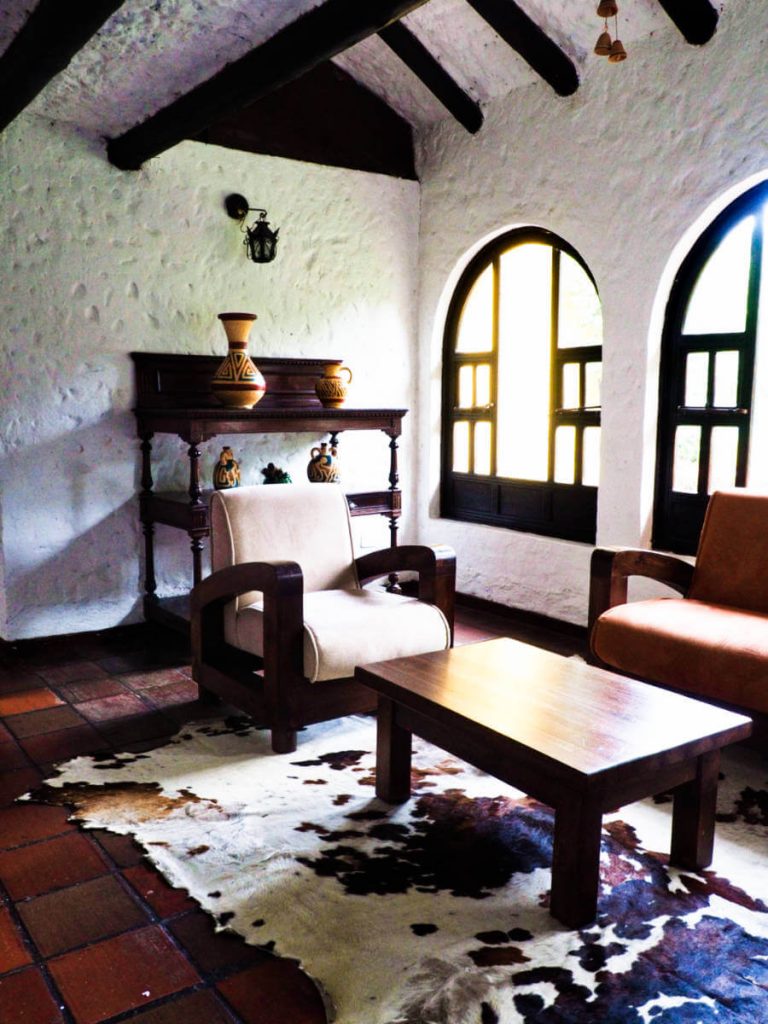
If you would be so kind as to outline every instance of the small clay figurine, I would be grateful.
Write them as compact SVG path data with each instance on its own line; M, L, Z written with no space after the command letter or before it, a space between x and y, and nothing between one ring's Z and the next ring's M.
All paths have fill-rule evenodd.
M213 483L216 490L228 489L240 486L241 481L239 465L233 454L232 449L228 447L223 447L218 462L214 468L213 477Z
M264 477L264 484L288 483L292 482L290 475L279 467L275 466L271 461L266 467L262 468L261 472Z

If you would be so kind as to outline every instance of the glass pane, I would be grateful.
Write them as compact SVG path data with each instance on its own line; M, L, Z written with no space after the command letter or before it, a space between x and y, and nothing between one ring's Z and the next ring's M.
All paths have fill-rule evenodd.
M727 333L731 332L740 333L745 331L748 283L754 216L749 216L734 227L724 238L708 259L698 277L688 303L683 329L683 334Z
M470 365L466 365L459 368L458 383L458 406L461 408L471 408L473 405L473 386L474 368Z
M600 302L594 285L580 264L568 254L561 252L560 258L559 323L558 347L563 348L602 344L602 316Z
M456 343L456 352L463 353L487 352L492 350L493 268L490 264L480 275L472 286L464 303L459 320Z
M715 360L714 403L715 407L724 407L733 408L738 405L738 387L739 355L738 351L721 351L716 353Z
M699 408L707 406L709 358L708 352L692 352L687 355L685 377L685 391L684 404L688 407Z
M600 459L600 427L586 427L583 433L583 452L582 483L587 486L599 486Z
M575 454L576 428L572 426L563 426L557 428L555 432L555 457L554 478L555 482L570 484L575 482Z
M548 473L550 394L551 293L551 247L540 243L525 243L509 250L500 257L500 284L497 449L497 471L499 475L520 479L546 481Z
M735 487L739 432L738 427L714 427L711 433L709 474L708 489L710 493L714 490Z
M456 472L469 472L469 423L466 421L459 421L454 424L453 437L453 470Z
M677 427L675 435L672 490L680 492L689 493L698 493L698 480L701 438L701 426L683 425Z
M474 463L473 470L475 474L482 475L489 475L491 471L491 423L488 421L479 421L475 423L474 432Z
M568 363L563 365L562 396L562 408L573 409L580 408L581 404L580 399L580 364L576 363Z
M487 406L491 403L491 388L490 365L486 364L481 364L476 367L475 375L475 384L476 390L475 405L481 408Z
M585 365L585 387L584 406L588 408L600 408L601 402L602 363L596 362L592 362Z

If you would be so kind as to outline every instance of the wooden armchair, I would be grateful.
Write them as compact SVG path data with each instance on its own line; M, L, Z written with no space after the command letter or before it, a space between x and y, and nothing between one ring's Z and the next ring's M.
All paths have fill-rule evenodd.
M768 496L737 489L711 495L702 531L695 565L671 555L643 550L598 548L592 555L589 624L591 657L596 664L763 717L768 711ZM664 583L682 595L682 599L658 598L627 603L627 583L630 576L644 576Z
M193 677L203 691L219 696L271 729L273 751L295 751L297 729L307 724L376 708L376 694L353 679L355 665L451 647L452 643L456 557L445 547L405 546L380 550L355 559L347 501L336 484L286 485L243 487L215 493L211 500L211 532L212 574L192 590ZM377 578L404 571L418 572L418 598L364 587Z

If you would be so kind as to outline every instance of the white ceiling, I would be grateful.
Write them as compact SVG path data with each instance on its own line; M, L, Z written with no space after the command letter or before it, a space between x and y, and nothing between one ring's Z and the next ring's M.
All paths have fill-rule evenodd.
M310 9L319 5L320 0L128 0L32 103L29 110L52 119L68 121L99 135L113 138L143 120L254 47ZM402 20L474 100L481 103L532 82L541 81L517 53L507 46L464 0L431 0ZM425 125L450 115L376 35L337 56L336 63L385 100L414 125ZM592 56L592 48L602 23L595 14L596 0L518 0L519 5L571 58L579 71ZM662 31L677 31L656 0L620 0L619 35L629 51L633 42ZM33 0L0 0L0 51L4 50L35 5Z

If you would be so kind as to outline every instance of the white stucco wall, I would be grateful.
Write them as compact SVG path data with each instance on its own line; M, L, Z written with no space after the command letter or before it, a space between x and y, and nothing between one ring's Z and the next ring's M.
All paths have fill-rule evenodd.
M226 353L226 342L216 313L236 309L258 313L249 348L253 356L342 357L354 370L354 405L414 407L418 184L387 177L252 155L186 141L134 173L115 170L105 159L102 143L27 113L0 135L0 250L4 258L0 292L0 402L0 522L2 526L0 636L13 639L101 628L140 619L142 539L137 521L139 454L131 408L135 397L130 351ZM316 434L211 440L206 446L202 469L207 482L222 442L230 441L242 463L244 482L261 483L260 468L272 460L302 480ZM281 237L276 262L258 267L246 260L237 223L226 216L222 201L229 192L243 192L253 206L265 206ZM381 432L342 435L343 485L350 490L387 487L388 439ZM191 577L188 538L180 531L158 527L158 571L163 591L182 591ZM177 438L156 438L155 485L187 487L186 448ZM407 538L412 510L414 416L406 416L400 452L406 511L401 534ZM388 540L384 519L356 520L363 545Z
M652 500L661 315L686 230L709 210L710 219L721 195L757 175L768 176L768 76L765 56L768 4L729 3L714 39L703 48L689 47L672 26L646 43L632 45L629 59L617 66L595 57L586 67L581 86L574 97L559 98L543 84L526 88L487 107L485 124L474 138L446 121L423 136L419 163L422 180L420 363L423 425L419 441L419 526L422 539L440 539L456 547L461 591L575 622L585 622L590 546L510 531L438 519L441 347L447 296L478 241L510 225L531 224L551 229L576 247L595 275L604 312L603 430L597 543L638 545L648 543Z

